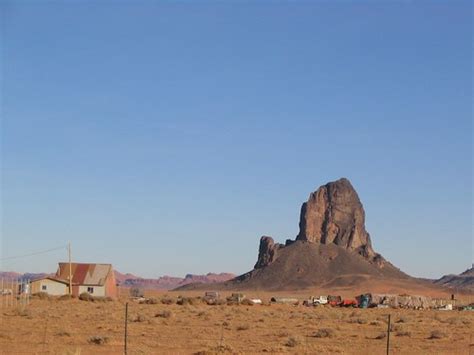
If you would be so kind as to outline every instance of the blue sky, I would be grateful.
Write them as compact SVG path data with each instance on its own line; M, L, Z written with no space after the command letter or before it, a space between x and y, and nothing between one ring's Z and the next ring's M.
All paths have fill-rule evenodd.
M320 185L343 176L351 179L366 209L366 223L375 249L397 266L415 276L433 277L464 271L473 260L472 165L472 6L469 1L313 2L198 2L178 1L100 2L56 1L42 3L3 1L1 5L2 123L2 207L1 254L3 258L61 246L71 241L75 261L113 263L118 270L148 277L224 271L240 273L250 270L256 260L260 235L270 235L280 241L297 236L300 204ZM54 271L58 262L66 257L65 250L37 256L0 262L1 270Z

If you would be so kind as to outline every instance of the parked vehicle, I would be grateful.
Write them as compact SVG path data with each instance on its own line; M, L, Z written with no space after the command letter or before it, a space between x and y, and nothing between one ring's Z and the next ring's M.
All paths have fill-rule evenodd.
M307 306L315 306L328 304L328 297L326 296L321 296L317 297L311 296L309 299L304 301L303 304Z
M358 304L357 300L353 299L345 299L341 302L340 306L345 307L357 307L358 305Z
M215 291L207 291L209 292L205 292L204 300L207 304L212 305L216 303L219 298L219 293Z
M323 305L328 304L328 297L326 296L320 296L312 301L315 303L313 304L318 305Z
M240 293L232 293L232 295L226 298L228 302L233 302L239 304L247 297L244 294Z
M327 295L328 303L329 305L334 306L338 306L342 301L342 300L341 296L337 296L329 295L328 297Z
M206 293L205 291L205 295L204 298L209 299L218 299L219 297L219 293L215 291L207 291Z
M368 308L371 302L371 294L363 294L357 297L356 298L360 308Z

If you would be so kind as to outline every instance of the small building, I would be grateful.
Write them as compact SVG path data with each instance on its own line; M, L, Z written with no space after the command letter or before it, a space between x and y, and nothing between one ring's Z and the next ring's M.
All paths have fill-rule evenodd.
M82 293L90 293L92 296L117 298L118 292L113 268L111 264L76 263L71 263L72 285L72 292L74 296L78 296ZM69 263L63 262L59 264L56 276L58 279L67 280L69 283Z
M31 281L31 294L36 294L42 292L46 293L53 296L59 296L63 295L68 294L68 290L69 286L68 281L58 279L54 277L45 277L38 279Z

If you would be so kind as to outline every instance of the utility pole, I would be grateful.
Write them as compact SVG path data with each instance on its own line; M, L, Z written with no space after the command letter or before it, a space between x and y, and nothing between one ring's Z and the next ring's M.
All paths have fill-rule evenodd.
M72 271L71 254L71 244L69 241L68 246L68 250L69 268L69 295L72 296Z

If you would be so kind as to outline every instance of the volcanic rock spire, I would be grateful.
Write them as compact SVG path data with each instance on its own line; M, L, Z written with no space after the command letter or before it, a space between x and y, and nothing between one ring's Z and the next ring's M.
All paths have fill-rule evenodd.
M301 210L299 226L300 230L296 240L301 240L315 243L328 244L333 243L351 251L355 251L368 258L374 257L376 254L372 248L369 234L365 228L365 213L357 193L347 178L342 178L336 181L328 183L318 188L315 192L311 193L307 202L303 203Z
M348 180L342 178L336 181L330 182L318 188L301 207L300 229L295 241L289 239L283 244L277 243L269 236L261 236L257 262L252 270L224 283L214 284L213 287L230 290L294 290L318 287L326 288L339 287L354 287L354 285L368 285L372 282L383 281L383 284L400 289L400 285L418 285L419 281L411 278L374 251L371 245L370 237L365 228L365 212L356 192Z
M372 247L369 233L365 230L365 213L357 193L347 178L342 178L336 181L327 183L311 193L307 202L302 204L299 224L300 230L296 238L296 242L307 242L317 244L334 244L351 252L361 255L369 261L381 266L385 261L379 254L375 253ZM255 268L260 269L274 262L284 248L295 241L287 240L285 245L277 243L270 237L264 235L260 240L259 254Z

